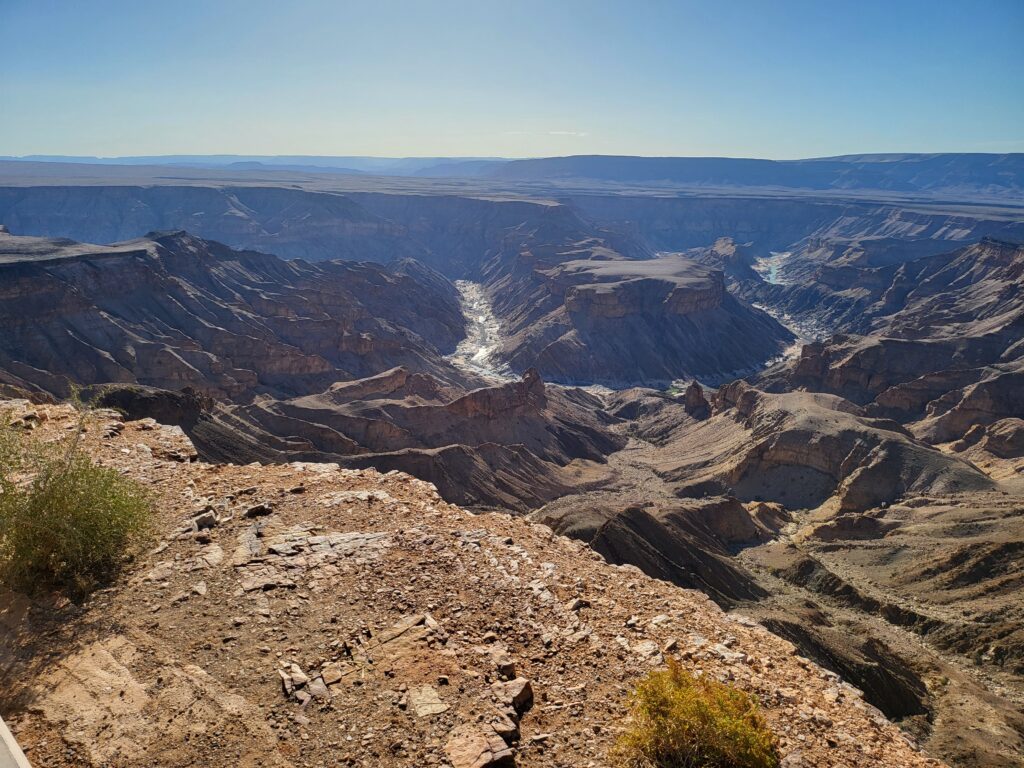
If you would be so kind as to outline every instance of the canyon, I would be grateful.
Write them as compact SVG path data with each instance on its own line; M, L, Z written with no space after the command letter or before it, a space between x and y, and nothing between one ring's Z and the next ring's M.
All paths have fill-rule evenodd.
M462 565L494 575L505 536L527 543L531 567L557 562L559 584L544 582L560 602L579 592L568 587L575 561L584 582L607 584L603 598L653 615L657 601L697 600L707 621L743 626L740 644L751 657L789 658L775 648L790 648L809 678L839 676L910 739L951 766L1018 765L1024 752L1024 607L1019 596L1024 541L1024 207L1004 172L1016 159L977 169L964 158L906 160L879 170L875 159L808 161L761 185L759 168L677 164L675 177L619 160L517 161L448 179L305 173L300 169L181 170L0 162L0 393L56 422L73 391L85 396L142 442L170 435L194 490L172 481L170 467L91 434L112 463L131 456L132 471L165 478L178 511L182 495L220 497L244 481L279 499L275 534L298 537L302 523L348 531L386 529L390 550L371 555L399 570L404 557L431 568L427 538L460 542L446 559L495 558L491 565ZM128 679L144 674L131 650L171 642L166 663L175 678L214 692L169 656L185 652L179 603L161 608L159 628L145 628L143 599L118 589L99 600L135 628L115 648L97 635L91 652ZM516 627L532 678L550 681L557 662L584 664L571 634L524 627L522 614L492 619ZM559 765L544 732L565 750L586 738L547 705L525 719L520 752L528 765ZM827 726L809 737L802 764L916 764L873 747L871 757L843 756ZM613 652L593 641L627 680L645 667L632 648L649 640L591 620L592 637L626 633ZM40 739L46 724L68 718L59 690L20 723L19 737L51 756ZM457 706L468 718L476 679L461 638L452 645L450 681L460 680ZM272 741L260 717L246 717L249 765L265 759ZM269 592L274 614L294 617L304 637L324 619ZM449 605L443 621L449 635L483 636L487 621L468 623ZM176 565L159 579L142 579L143 570L162 567L148 555L132 578L192 589ZM350 501L353 518L320 508L335 493L385 494ZM104 739L67 765L95 765L117 753ZM131 766L156 758L155 733L129 734L143 745ZM402 665L434 663L397 653L395 665L418 686L428 678ZM377 633L404 619L365 604ZM315 596L336 574L301 571L315 583L296 587ZM238 663L254 665L257 633L238 646ZM314 501L316 516L293 505L288 486ZM230 687L246 700L266 695L233 681ZM359 706L388 688L374 677ZM205 579L230 591L233 570ZM315 653L281 652L305 669ZM602 686L574 690L591 707ZM409 533L422 514L438 531ZM663 655L664 633L654 632L651 657ZM239 519L217 537L244 536ZM730 664L730 648L702 657ZM167 547L188 548L192 539L168 537Z

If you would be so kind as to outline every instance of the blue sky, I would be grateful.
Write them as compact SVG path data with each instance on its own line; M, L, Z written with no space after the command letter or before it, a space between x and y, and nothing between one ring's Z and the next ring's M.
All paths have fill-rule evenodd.
M53 154L123 155L192 153L534 156L576 154L710 155L785 158L886 151L1024 152L1024 0L888 0L739 0L655 2L436 0L413 2L322 0L176 0L172 2L0 0L0 155Z

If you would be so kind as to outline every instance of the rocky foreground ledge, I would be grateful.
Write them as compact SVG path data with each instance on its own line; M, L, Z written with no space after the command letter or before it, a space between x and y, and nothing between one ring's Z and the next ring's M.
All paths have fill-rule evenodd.
M689 669L730 682L759 696L767 722L779 735L785 766L937 766L852 688L749 619L725 614L701 594L646 577L635 568L611 566L582 544L555 535L546 527L496 513L477 516L441 501L433 486L397 472L344 471L331 464L219 465L199 463L181 431L146 421L123 423L114 412L101 412L84 437L90 454L149 485L157 496L159 541L127 568L120 581L81 607L0 596L0 709L35 766L408 766L601 766L625 722L627 697L639 678L674 655ZM6 415L45 440L76 427L72 409L8 401Z

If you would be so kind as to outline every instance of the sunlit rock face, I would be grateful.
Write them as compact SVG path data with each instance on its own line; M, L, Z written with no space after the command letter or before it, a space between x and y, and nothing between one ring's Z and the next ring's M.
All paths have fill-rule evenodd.
M549 297L542 303L550 310L507 340L504 350L515 367L534 365L546 379L568 383L598 382L620 387L634 384L665 385L685 377L719 381L744 372L781 353L793 336L773 319L726 292L723 273L679 256L644 260L574 260L540 272L540 279Z
M4 383L49 394L66 395L69 384L136 383L171 389L189 386L217 397L237 399L264 393L283 395L321 391L333 382L375 374L398 365L447 377L453 373L441 356L453 349L463 333L464 322L454 286L438 274L405 260L386 267L367 263L284 261L274 256L234 249L181 232L160 233L108 247L0 233L0 368Z

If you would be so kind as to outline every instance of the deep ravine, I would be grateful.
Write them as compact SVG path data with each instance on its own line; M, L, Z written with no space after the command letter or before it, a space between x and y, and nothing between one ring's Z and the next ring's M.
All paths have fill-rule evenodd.
M499 359L497 353L501 340L501 325L493 311L490 300L480 283L464 280L459 280L454 283L459 291L463 313L467 320L467 336L458 345L454 353L448 357L453 364L462 369L473 374L503 381L516 378L508 365Z

